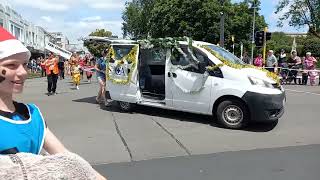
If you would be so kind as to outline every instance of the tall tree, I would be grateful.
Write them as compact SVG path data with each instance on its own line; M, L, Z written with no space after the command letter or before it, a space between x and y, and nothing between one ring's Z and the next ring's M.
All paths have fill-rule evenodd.
M100 56L102 51L105 49L106 49L107 45L106 44L100 43L94 44L89 42L85 42L84 45L89 51L89 52L95 56ZM96 31L90 33L89 36L93 36L106 37L110 37L112 36L112 32L109 31L104 29L96 29Z
M232 3L231 0L224 0L224 6L221 6L220 2L221 0L141 0L134 0L130 3L127 3L125 11L123 13L124 24L123 25L124 34L128 34L135 38L144 38L150 36L154 38L165 37L174 37L189 36L196 40L201 40L215 43L219 43L220 29L220 19L222 11L226 15L225 22L225 39L227 48L231 48L231 35L234 35L236 43L243 42L247 48L250 45L252 34L253 9L251 7L252 1L256 1L256 5L260 6L260 0L246 0L240 3ZM257 10L256 23L256 30L262 30L266 25L264 17L259 15Z
M281 17L279 19L278 24L280 27L283 26L283 22L288 19L289 19L289 24L290 26L299 27L297 28L302 27L306 25L309 27L309 32L313 34L317 37L320 38L320 1L318 0L280 0L275 13L283 13Z
M124 36L128 35L134 38L145 38L148 36L150 27L149 21L151 16L151 12L155 3L158 0L134 0L131 2L126 2L126 6L124 11L122 17L124 21L122 29L123 31Z

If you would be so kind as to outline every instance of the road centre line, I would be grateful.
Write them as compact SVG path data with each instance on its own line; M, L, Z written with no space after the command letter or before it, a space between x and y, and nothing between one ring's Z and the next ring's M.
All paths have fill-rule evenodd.
M310 94L313 95L320 96L320 94L319 93L315 93L306 91L301 91L289 89L285 89L285 91L293 92L300 93Z

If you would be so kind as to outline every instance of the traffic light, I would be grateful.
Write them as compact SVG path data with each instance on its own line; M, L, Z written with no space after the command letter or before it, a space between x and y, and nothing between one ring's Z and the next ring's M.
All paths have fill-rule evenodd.
M257 47L259 47L263 46L264 42L264 31L257 31L255 34L255 43Z
M267 41L271 39L271 37L272 33L270 32L266 32L266 39Z

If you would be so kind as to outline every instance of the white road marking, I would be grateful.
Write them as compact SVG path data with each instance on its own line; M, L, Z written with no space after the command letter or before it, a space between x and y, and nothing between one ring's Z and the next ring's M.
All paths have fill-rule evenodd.
M319 93L315 93L306 91L301 91L289 89L285 89L285 91L293 92L302 93L314 95L320 96L320 94Z

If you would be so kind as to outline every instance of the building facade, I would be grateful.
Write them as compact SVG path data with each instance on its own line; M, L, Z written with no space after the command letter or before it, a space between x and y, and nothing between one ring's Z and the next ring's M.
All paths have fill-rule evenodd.
M65 48L69 45L67 44L70 44L68 38L61 33L63 32L51 32L50 35L52 35L56 41L55 44L65 49L67 49Z
M0 3L0 25L10 32L28 48L31 52L33 56L38 57L46 54L45 46L49 41L53 43L59 43L57 44L64 49L69 42L65 36L61 32L58 36L54 33L47 32L43 27L37 26L26 20L19 14L14 10L8 6Z

